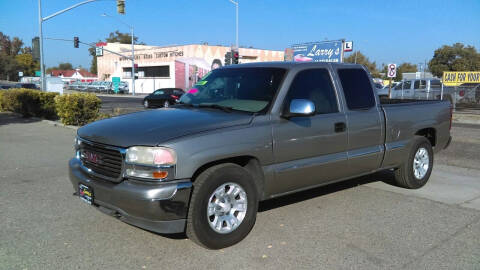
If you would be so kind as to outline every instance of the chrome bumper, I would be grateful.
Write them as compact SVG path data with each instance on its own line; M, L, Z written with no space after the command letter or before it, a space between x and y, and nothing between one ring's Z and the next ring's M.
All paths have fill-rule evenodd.
M192 183L188 180L171 181L163 183L157 183L126 180L116 183L100 179L86 173L81 167L81 160L74 158L69 161L69 174L70 180L76 193L78 193L79 183L83 184L93 189L93 205L103 212L119 219L125 222L148 230L160 233L177 233L185 231L185 227Z

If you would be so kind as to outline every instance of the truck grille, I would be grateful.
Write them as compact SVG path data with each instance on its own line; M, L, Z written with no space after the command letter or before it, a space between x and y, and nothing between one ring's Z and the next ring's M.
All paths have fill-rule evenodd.
M80 148L80 158L84 166L94 172L98 176L103 177L109 180L114 181L119 181L122 173L122 155L119 150L109 148L95 144L91 144L83 142Z

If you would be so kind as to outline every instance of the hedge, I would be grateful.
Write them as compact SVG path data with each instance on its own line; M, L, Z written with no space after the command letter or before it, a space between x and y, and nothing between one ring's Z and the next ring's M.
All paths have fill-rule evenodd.
M59 93L42 92L37 90L25 89L10 89L6 90L0 91L0 111L9 111L21 114L25 117L39 117L49 119L58 119L55 107L55 98Z
M9 111L21 114L25 117L37 117L55 120L60 118L61 122L68 125L74 125L81 126L96 120L110 117L110 115L100 114L99 110L101 106L101 100L93 94L89 93L79 93L63 95L59 95L58 93L44 92L38 90L24 89L11 89L0 91L0 111Z
M75 93L73 94L60 95L55 97L55 105L57 113L63 123L69 125L74 125L81 126L94 121L98 118L101 105L101 100L95 94L89 93Z

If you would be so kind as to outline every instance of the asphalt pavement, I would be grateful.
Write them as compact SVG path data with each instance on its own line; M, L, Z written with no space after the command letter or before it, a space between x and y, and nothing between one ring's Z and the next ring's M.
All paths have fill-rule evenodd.
M67 160L73 156L74 130L50 125L43 122L0 113L0 211L2 218L0 222L0 269L396 269L480 269L480 170L479 142L480 127L472 125L454 125L452 132L454 138L451 147L437 156L432 177L424 188L417 190L404 190L388 184L392 179L391 172L384 172L279 198L261 203L256 224L249 236L237 245L221 250L207 250L196 245L181 235L161 235L149 232L121 222L94 209L72 194L74 189L68 179Z

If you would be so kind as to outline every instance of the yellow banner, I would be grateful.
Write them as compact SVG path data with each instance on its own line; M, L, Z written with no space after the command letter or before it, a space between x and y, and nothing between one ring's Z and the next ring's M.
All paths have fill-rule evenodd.
M480 83L480 71L463 71L461 72L444 72L443 75L443 83L446 85L459 85L465 83Z

